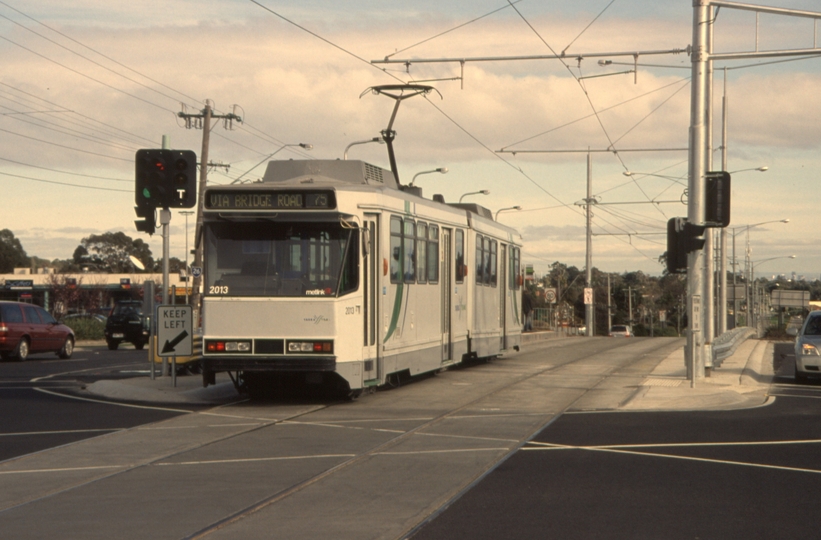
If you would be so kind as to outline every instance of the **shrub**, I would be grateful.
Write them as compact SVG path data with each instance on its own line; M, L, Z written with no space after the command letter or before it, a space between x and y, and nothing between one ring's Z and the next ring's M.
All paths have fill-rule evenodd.
M93 319L76 319L69 321L68 326L74 331L76 340L101 340L105 339L104 335L105 323L99 320L91 318Z

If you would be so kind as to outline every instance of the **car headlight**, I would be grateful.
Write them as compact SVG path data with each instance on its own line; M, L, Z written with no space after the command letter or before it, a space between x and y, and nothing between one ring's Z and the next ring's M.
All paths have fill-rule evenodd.
M819 356L820 354L817 348L813 345L809 343L802 343L801 354L804 355L810 355Z

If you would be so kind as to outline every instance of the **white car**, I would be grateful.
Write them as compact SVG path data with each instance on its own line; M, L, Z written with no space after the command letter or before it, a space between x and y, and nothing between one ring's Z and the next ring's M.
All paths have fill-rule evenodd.
M795 378L796 382L800 382L804 381L811 375L821 375L821 311L814 311L809 314L797 334L795 342Z
M610 329L608 336L611 337L632 337L633 335L629 326L623 325L613 325Z

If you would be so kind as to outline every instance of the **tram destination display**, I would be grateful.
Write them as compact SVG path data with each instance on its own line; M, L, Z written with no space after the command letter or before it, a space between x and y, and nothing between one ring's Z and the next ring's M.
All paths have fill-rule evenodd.
M208 192L205 199L205 208L212 210L322 210L333 209L336 205L333 191L315 191L245 190L241 191L225 190L214 190Z

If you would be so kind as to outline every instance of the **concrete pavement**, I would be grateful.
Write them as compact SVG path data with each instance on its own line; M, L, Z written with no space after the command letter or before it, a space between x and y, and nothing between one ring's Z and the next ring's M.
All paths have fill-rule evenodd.
M697 379L694 386L687 380L683 347L670 354L648 374L633 397L618 408L625 410L647 410L730 409L760 406L768 402L768 389L773 377L773 346L771 342L749 338L708 377ZM201 376L195 375L177 376L177 387L172 386L172 377L156 377L153 381L148 377L98 381L88 386L86 390L95 395L110 399L151 403L216 405L241 400L227 374L220 374L216 384L203 389ZM529 341L558 338L545 332L527 335ZM96 346L96 343L79 343L80 347ZM581 337L570 337L564 339L585 339Z

